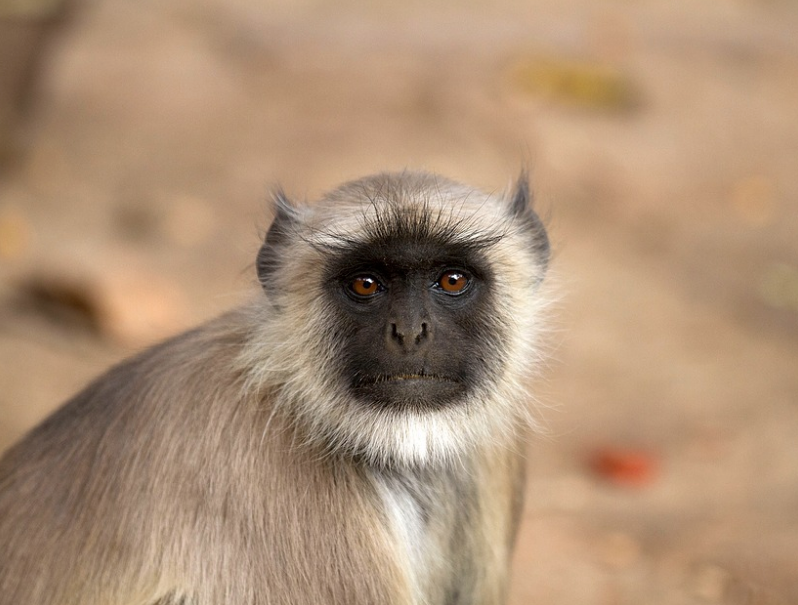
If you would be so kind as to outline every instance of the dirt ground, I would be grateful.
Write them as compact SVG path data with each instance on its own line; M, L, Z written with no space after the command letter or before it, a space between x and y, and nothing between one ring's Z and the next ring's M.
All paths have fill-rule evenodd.
M546 430L531 443L527 506L514 569L512 604L583 605L792 604L798 601L798 5L787 0L511 1L356 2L217 0L100 0L84 3L50 49L17 157L0 179L0 451L106 366L151 342L231 307L254 287L253 258L270 213L264 201L270 184L281 183L291 196L312 197L342 181L379 170L421 166L490 190L503 189L524 165L531 170L538 206L548 218L555 249L553 276L558 298L549 341L551 361L537 387L536 411Z

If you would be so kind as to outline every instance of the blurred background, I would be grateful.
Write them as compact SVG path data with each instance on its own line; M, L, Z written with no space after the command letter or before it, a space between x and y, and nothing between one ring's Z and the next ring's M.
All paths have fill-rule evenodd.
M490 191L504 189L525 165L530 169L539 211L547 217L554 245L553 279L559 298L549 342L552 360L537 385L537 413L546 429L530 446L527 506L515 564L512 604L798 604L798 4L789 0L498 0L373 1L123 0L0 0L0 451L111 363L234 305L256 289L253 260L271 213L265 201L270 186L279 182L294 198L312 198L346 180L384 169L426 168Z

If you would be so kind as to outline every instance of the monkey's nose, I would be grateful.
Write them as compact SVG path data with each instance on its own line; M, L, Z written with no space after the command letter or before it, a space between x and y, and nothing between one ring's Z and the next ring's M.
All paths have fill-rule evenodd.
M389 324L389 343L406 351L411 351L426 345L430 338L431 332L428 322L424 321L418 321L408 322L396 321Z

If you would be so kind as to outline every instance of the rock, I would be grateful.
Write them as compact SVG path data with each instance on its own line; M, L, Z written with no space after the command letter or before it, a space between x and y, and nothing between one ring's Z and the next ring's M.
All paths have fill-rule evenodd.
M66 268L51 267L30 275L23 280L21 289L31 303L40 311L58 320L81 324L125 346L138 347L151 343L183 328L189 323L187 308L182 292L172 281L134 265L121 263L90 265L76 263Z

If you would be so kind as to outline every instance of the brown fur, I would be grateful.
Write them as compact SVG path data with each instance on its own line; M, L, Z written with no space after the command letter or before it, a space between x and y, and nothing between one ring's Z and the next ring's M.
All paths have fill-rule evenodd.
M522 446L526 425L519 410L495 434L450 458L417 465L378 465L328 447L279 395L280 379L252 375L257 356L269 345L262 328L277 312L265 311L262 297L252 303L160 345L110 370L38 427L0 460L0 605L119 605L408 604L502 604L506 596L509 561L520 510L523 470Z

